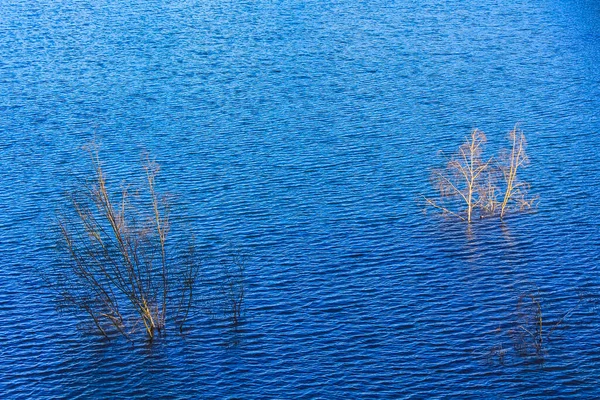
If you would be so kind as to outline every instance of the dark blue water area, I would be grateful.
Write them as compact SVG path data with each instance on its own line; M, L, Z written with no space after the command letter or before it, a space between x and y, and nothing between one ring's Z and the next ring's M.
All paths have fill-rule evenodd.
M111 1L0 1L0 397L5 398L516 398L600 397L600 312L597 308L600 257L600 4L592 0L476 1ZM200 313L188 335L167 337L150 345L106 339L77 330L78 320L57 311L38 273L56 262L54 224L65 192L77 187L90 170L89 158L80 148L95 137L111 184L137 176L142 154L149 153L161 164L158 187L172 196L172 222L190 228L209 257L231 245L247 256L245 314L239 329L234 332ZM508 145L506 134L518 122L528 138L530 166L521 172L540 199L534 212L466 224L442 218L432 209L424 212L420 195L432 195L430 169L444 165L438 151L453 152L474 127L487 132L489 155ZM522 294L534 294L542 306L545 330L543 358L519 354L510 333L519 327L517 304Z

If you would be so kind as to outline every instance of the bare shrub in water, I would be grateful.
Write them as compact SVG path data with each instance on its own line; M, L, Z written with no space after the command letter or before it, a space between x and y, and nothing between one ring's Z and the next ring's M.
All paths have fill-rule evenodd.
M528 293L520 296L517 305L517 327L509 332L512 336L514 349L521 355L526 356L532 354L539 358L543 358L544 330L544 324L541 303L538 296Z
M189 247L184 254L174 258L168 242L170 230L167 201L155 192L155 179L159 171L158 165L148 160L144 167L146 178L145 190L131 191L125 185L116 196L109 189L97 149L90 149L95 172L93 180L78 191L69 194L70 202L59 221L61 245L66 260L51 273L51 283L58 291L60 304L70 310L88 316L90 321L104 336L109 337L109 332L116 331L127 337L141 329L150 341L158 334L164 334L167 322L171 320L181 328L187 319L195 297L195 289L200 265L194 249L193 239L189 238Z
M519 295L513 321L510 323L511 328L505 331L508 335L517 356L531 360L537 363L543 363L548 351L547 346L550 342L553 332L561 326L569 316L573 314L583 303L591 304L594 308L598 305L597 296L583 292L579 294L579 300L556 320L552 322L545 318L542 309L542 301L539 292L528 292ZM485 357L490 364L504 365L506 359L509 355L510 346L499 343L491 347ZM502 334L504 330L499 327L492 332L496 334Z
M525 168L529 163L529 159L526 153L527 143L523 132L516 127L509 133L509 139L511 143L511 148L507 151L503 151L500 156L500 170L501 170L505 187L503 199L499 206L500 210L500 218L503 218L507 211L512 210L522 211L531 208L537 199L528 195L530 185L526 182L520 181L517 174L520 168Z
M245 294L245 261L242 256L238 254L234 254L230 263L224 263L223 272L223 277L221 286L224 299L224 314L230 321L232 327L236 330L242 319Z
M490 186L488 182L491 160L482 160L483 147L487 140L484 133L475 128L467 140L459 148L458 152L449 159L445 168L433 170L432 180L439 193L439 200L425 198L428 204L440 210L446 215L452 215L471 223L474 211L485 209Z
M523 211L531 208L538 198L529 196L530 185L518 178L518 171L528 165L529 161L526 151L527 142L523 133L515 127L509 134L511 149L502 151L498 161L492 157L488 159L483 157L483 148L487 140L484 133L475 129L454 155L449 158L445 168L432 170L432 182L438 194L437 198L425 197L426 204L439 210L445 216L453 216L470 223L476 214L481 218L498 215L501 219L510 211Z

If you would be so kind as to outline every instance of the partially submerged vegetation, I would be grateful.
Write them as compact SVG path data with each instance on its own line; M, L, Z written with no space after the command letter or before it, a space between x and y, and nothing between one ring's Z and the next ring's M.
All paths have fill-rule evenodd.
M580 292L578 301L555 321L550 321L544 317L540 292L536 291L523 293L519 295L513 321L509 322L509 326L505 330L499 327L493 333L508 336L511 345L499 344L492 347L486 355L487 361L491 364L496 364L504 365L511 347L514 351L514 355L536 363L543 363L548 352L547 345L550 341L554 331L564 324L566 319L576 311L584 302L593 306L597 305L597 297L589 293Z
M169 325L181 332L198 300L200 261L191 233L177 232L178 244L171 243L170 235L169 205L165 197L158 194L155 188L159 165L147 158L144 167L145 185L134 190L130 184L123 184L119 193L111 192L97 149L93 147L89 150L94 168L93 180L69 194L69 200L58 221L62 260L47 277L56 292L61 308L84 318L93 328L106 337L120 334L131 340L140 331L149 340L165 334ZM226 295L224 301L230 303L231 318L235 324L239 323L244 298L243 283L243 269L240 265L236 270L225 269L218 281Z
M529 160L526 153L527 143L523 132L516 127L509 134L511 145L510 150L503 150L498 158L483 158L483 150L487 140L484 133L476 128L459 148L457 152L448 159L445 167L440 169L434 169L432 173L432 182L438 194L435 198L431 197L425 197L426 204L438 210L445 216L454 217L470 223L475 217L484 218L498 215L502 220L508 212L528 210L534 206L536 198L529 196L529 184L519 179L518 172L528 165Z

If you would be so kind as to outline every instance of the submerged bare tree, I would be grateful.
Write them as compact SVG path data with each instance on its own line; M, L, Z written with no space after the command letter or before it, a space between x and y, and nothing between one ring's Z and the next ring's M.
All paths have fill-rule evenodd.
M579 293L579 300L565 312L559 315L558 319L552 321L545 317L542 308L542 299L538 290L527 292L519 295L513 321L509 323L510 328L504 329L499 326L491 332L498 335L508 335L513 348L518 356L529 359L538 363L543 363L548 351L547 345L551 343L552 333L565 324L566 319L576 311L580 306L586 302L594 306L597 304L596 296L592 296L586 293ZM503 365L505 360L510 353L510 347L501 342L491 347L486 355L487 361L492 364L496 362Z
M223 275L222 279L221 288L224 300L224 314L230 321L231 325L235 330L239 326L243 313L243 309L245 294L245 259L239 254L234 252L230 261L222 264L224 266L222 271Z
M509 133L509 138L511 142L511 150L502 152L500 158L500 167L504 180L505 187L503 199L500 205L500 217L503 218L507 211L512 208L521 211L532 207L536 199L528 196L530 184L519 180L517 174L520 168L526 167L529 163L529 159L526 153L526 149L527 143L523 132L516 127Z
M489 179L490 166L492 159L484 160L482 156L483 148L487 140L485 135L482 131L474 129L469 137L459 148L458 152L449 159L445 168L433 170L432 179L440 195L438 201L426 197L426 202L430 205L441 210L445 214L449 214L471 223L475 209L485 210L488 206L488 200L490 193L494 193L495 189Z
M148 160L144 166L146 182L145 189L131 191L124 185L118 195L110 191L97 149L91 148L90 153L94 167L94 178L84 188L69 194L69 204L58 222L61 240L61 248L66 256L64 261L51 273L50 282L58 290L60 304L70 310L86 314L100 333L107 337L115 331L129 338L131 334L141 329L149 340L160 334L164 334L167 322L171 320L181 327L186 321L193 303L195 287L199 271L199 262L195 253L192 237L186 253L173 258L174 249L168 242L170 227L167 201L156 193L154 181L160 169L156 163Z
M518 300L517 309L517 327L509 332L513 340L513 347L522 355L529 355L531 350L538 357L542 357L544 348L544 323L541 303L538 295L528 293L520 296Z
M435 198L424 197L427 204L441 211L443 215L457 217L464 221L471 222L477 211L480 218L497 215L503 218L509 210L521 211L531 208L537 199L529 196L529 184L518 179L518 171L526 166L529 160L526 154L526 142L523 132L515 128L508 134L512 145L510 150L502 151L498 162L493 158L483 158L483 148L486 142L486 135L475 128L463 144L459 147L458 152L451 157L444 168L433 170L432 181L439 195ZM500 195L502 200L497 200Z

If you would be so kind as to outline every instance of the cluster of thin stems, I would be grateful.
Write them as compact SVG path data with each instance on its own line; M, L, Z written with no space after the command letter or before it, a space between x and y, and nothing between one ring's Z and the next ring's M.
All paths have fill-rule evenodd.
M144 168L147 182L146 190L130 193L127 188L121 189L120 198L116 201L110 193L97 151L90 151L95 169L94 180L82 190L70 194L70 205L59 222L62 247L68 257L56 271L53 281L58 288L62 304L87 314L99 332L108 337L111 328L127 337L141 327L150 341L158 334L164 333L169 313L181 326L187 319L194 295L194 287L199 269L192 242L186 256L175 262L169 257L167 240L169 231L168 207L165 200L160 198L155 190L155 179L159 169L157 164L148 160Z
M507 332L512 342L512 346L519 356L526 357L535 357L537 362L543 362L547 352L546 344L550 342L552 333L561 326L566 319L576 311L583 302L597 303L594 298L596 296L589 296L584 293L580 294L579 301L564 313L555 321L551 322L543 316L541 299L539 291L536 293L531 292L521 294L518 299L515 316L515 320L511 327ZM500 364L504 364L505 357L508 353L508 349L501 344L493 346L487 354L488 361L492 362L496 359ZM501 332L501 328L499 327L492 332L497 333Z
M581 296L579 301L560 317L557 321L553 323L550 329L546 331L543 329L549 324L543 317L541 300L539 295L528 293L520 296L517 307L517 328L508 331L512 338L514 347L521 355L530 355L532 353L539 358L543 358L545 352L544 343L549 340L552 334L565 320L570 315L580 306L584 300Z
M515 349L521 353L526 354L528 353L529 348L533 348L535 354L539 357L543 356L544 333L543 331L544 325L541 303L538 296L531 294L526 294L519 297L517 308L518 325L517 329L510 331Z
M528 196L529 184L518 179L518 172L521 168L526 167L529 161L526 152L527 144L523 132L516 127L509 134L511 148L502 152L498 158L483 158L483 148L488 139L482 131L475 129L454 155L449 158L445 168L433 170L432 181L439 194L438 198L424 198L427 204L439 210L445 215L453 216L468 222L472 221L476 213L482 218L496 215L502 218L510 211L522 211L532 207L536 199Z

